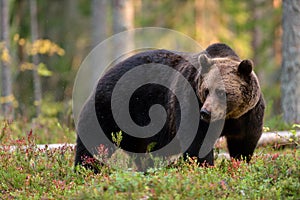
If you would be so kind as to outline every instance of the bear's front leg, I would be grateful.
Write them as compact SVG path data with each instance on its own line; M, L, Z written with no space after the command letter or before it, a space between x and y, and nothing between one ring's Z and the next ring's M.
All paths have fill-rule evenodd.
M227 146L231 157L238 159L244 159L248 162L250 161L254 151L260 138L262 134L263 126L263 119L265 106L264 101L262 95L259 101L255 107L244 115L237 119L226 120L222 135L226 137L227 141Z
M86 148L82 142L79 136L77 136L76 146L75 161L75 167L79 165L83 166L87 169L90 169L94 171L94 173L99 173L99 171L98 167L102 165L103 164L97 161L93 156Z
M214 158L213 147L210 151L205 157L201 158L199 156L201 147L208 130L209 124L206 123L202 121L199 122L199 127L200 127L192 143L189 148L185 151L184 155L185 159L187 156L192 157L196 157L197 161L200 165L204 164L206 165L213 166L214 164Z
M227 138L227 146L229 151L230 157L241 160L245 160L248 162L250 161L256 147L259 137L251 137L249 138L245 136L246 137L240 137L242 138L229 136L225 138Z

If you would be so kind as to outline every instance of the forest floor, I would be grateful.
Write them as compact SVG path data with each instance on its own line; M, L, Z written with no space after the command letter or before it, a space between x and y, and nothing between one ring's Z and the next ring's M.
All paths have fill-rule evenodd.
M192 158L189 162L180 160L171 166L159 168L151 168L144 172L138 172L131 169L102 167L99 174L95 174L91 171L79 168L74 172L74 147L68 145L57 148L38 148L37 143L41 142L41 128L51 133L55 143L63 141L57 134L66 133L64 137L75 132L57 123L49 127L40 125L32 131L20 134L28 129L19 130L20 125L12 123L2 123L0 129L0 175L1 179L0 186L0 199L140 199L144 200L149 199L248 199L300 199L300 150L297 144L284 148L275 148L273 144L257 148L250 164L240 161L226 159L222 157L216 158L214 167L201 167ZM12 151L11 146L15 146Z

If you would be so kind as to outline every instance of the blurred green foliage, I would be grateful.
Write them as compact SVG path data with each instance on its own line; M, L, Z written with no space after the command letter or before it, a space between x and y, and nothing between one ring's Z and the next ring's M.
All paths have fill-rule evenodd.
M214 42L225 42L238 52L241 58L252 58L255 63L255 70L259 77L267 104L266 121L281 114L280 103L280 92L281 40L281 1L275 0L258 1L216 0L161 0L157 1L133 0L135 27L157 26L173 29L184 33L198 41L204 47ZM63 109L61 105L68 105L72 97L72 90L75 77L80 64L92 48L91 40L92 34L92 5L93 1L89 0L44 1L38 0L38 12L39 34L41 39L54 42L64 51L64 56L54 55L50 57L42 53L40 59L43 64L40 68L40 75L52 75L42 77L43 97L52 95L51 102L46 98L42 106L47 116L53 107L53 102L57 102L57 108ZM10 5L11 48L13 63L12 67L14 84L13 90L18 104L16 114L30 118L34 116L32 73L22 70L21 65L30 58L26 54L23 46L14 43L15 35L30 41L30 32L29 1L11 0ZM108 11L108 17L107 37L111 35L112 12ZM60 121L70 118L64 116L64 109L56 114ZM49 110L44 108L49 106Z

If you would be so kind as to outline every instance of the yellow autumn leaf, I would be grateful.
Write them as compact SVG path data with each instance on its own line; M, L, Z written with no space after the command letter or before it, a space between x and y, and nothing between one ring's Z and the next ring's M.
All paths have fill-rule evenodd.
M26 47L26 50L27 54L33 56L39 54L47 54L50 56L56 54L60 56L63 56L65 53L64 49L63 49L56 44L57 43L52 42L48 39L40 39L38 40L37 40L32 43L28 43Z
M4 96L0 97L0 104L9 103L13 102L14 98L15 99L13 95L11 94L12 95Z
M26 42L27 41L23 38L19 39L18 43L20 46L24 46Z
M5 62L6 63L10 63L11 59L10 54L9 56L9 52L7 48L4 48L1 55L1 61Z
M41 101L39 101L35 100L34 103L35 106L37 106L41 105Z
M34 64L33 63L25 62L21 64L20 69L22 71L29 70L33 70L34 68Z
M19 34L15 34L13 38L13 41L16 42L20 40L20 35Z
M59 56L63 56L65 53L64 49L60 48L57 52L57 53Z
M39 53L41 54L45 54L49 52L49 48L50 49L52 44L50 40L40 40Z

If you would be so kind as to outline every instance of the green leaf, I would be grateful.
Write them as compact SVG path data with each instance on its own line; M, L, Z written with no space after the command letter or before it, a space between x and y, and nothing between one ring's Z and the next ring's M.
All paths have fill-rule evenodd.
M45 77L52 76L53 72L52 74L52 71L48 70L45 64L44 63L40 63L38 66L37 70L39 75L42 76L47 76Z

